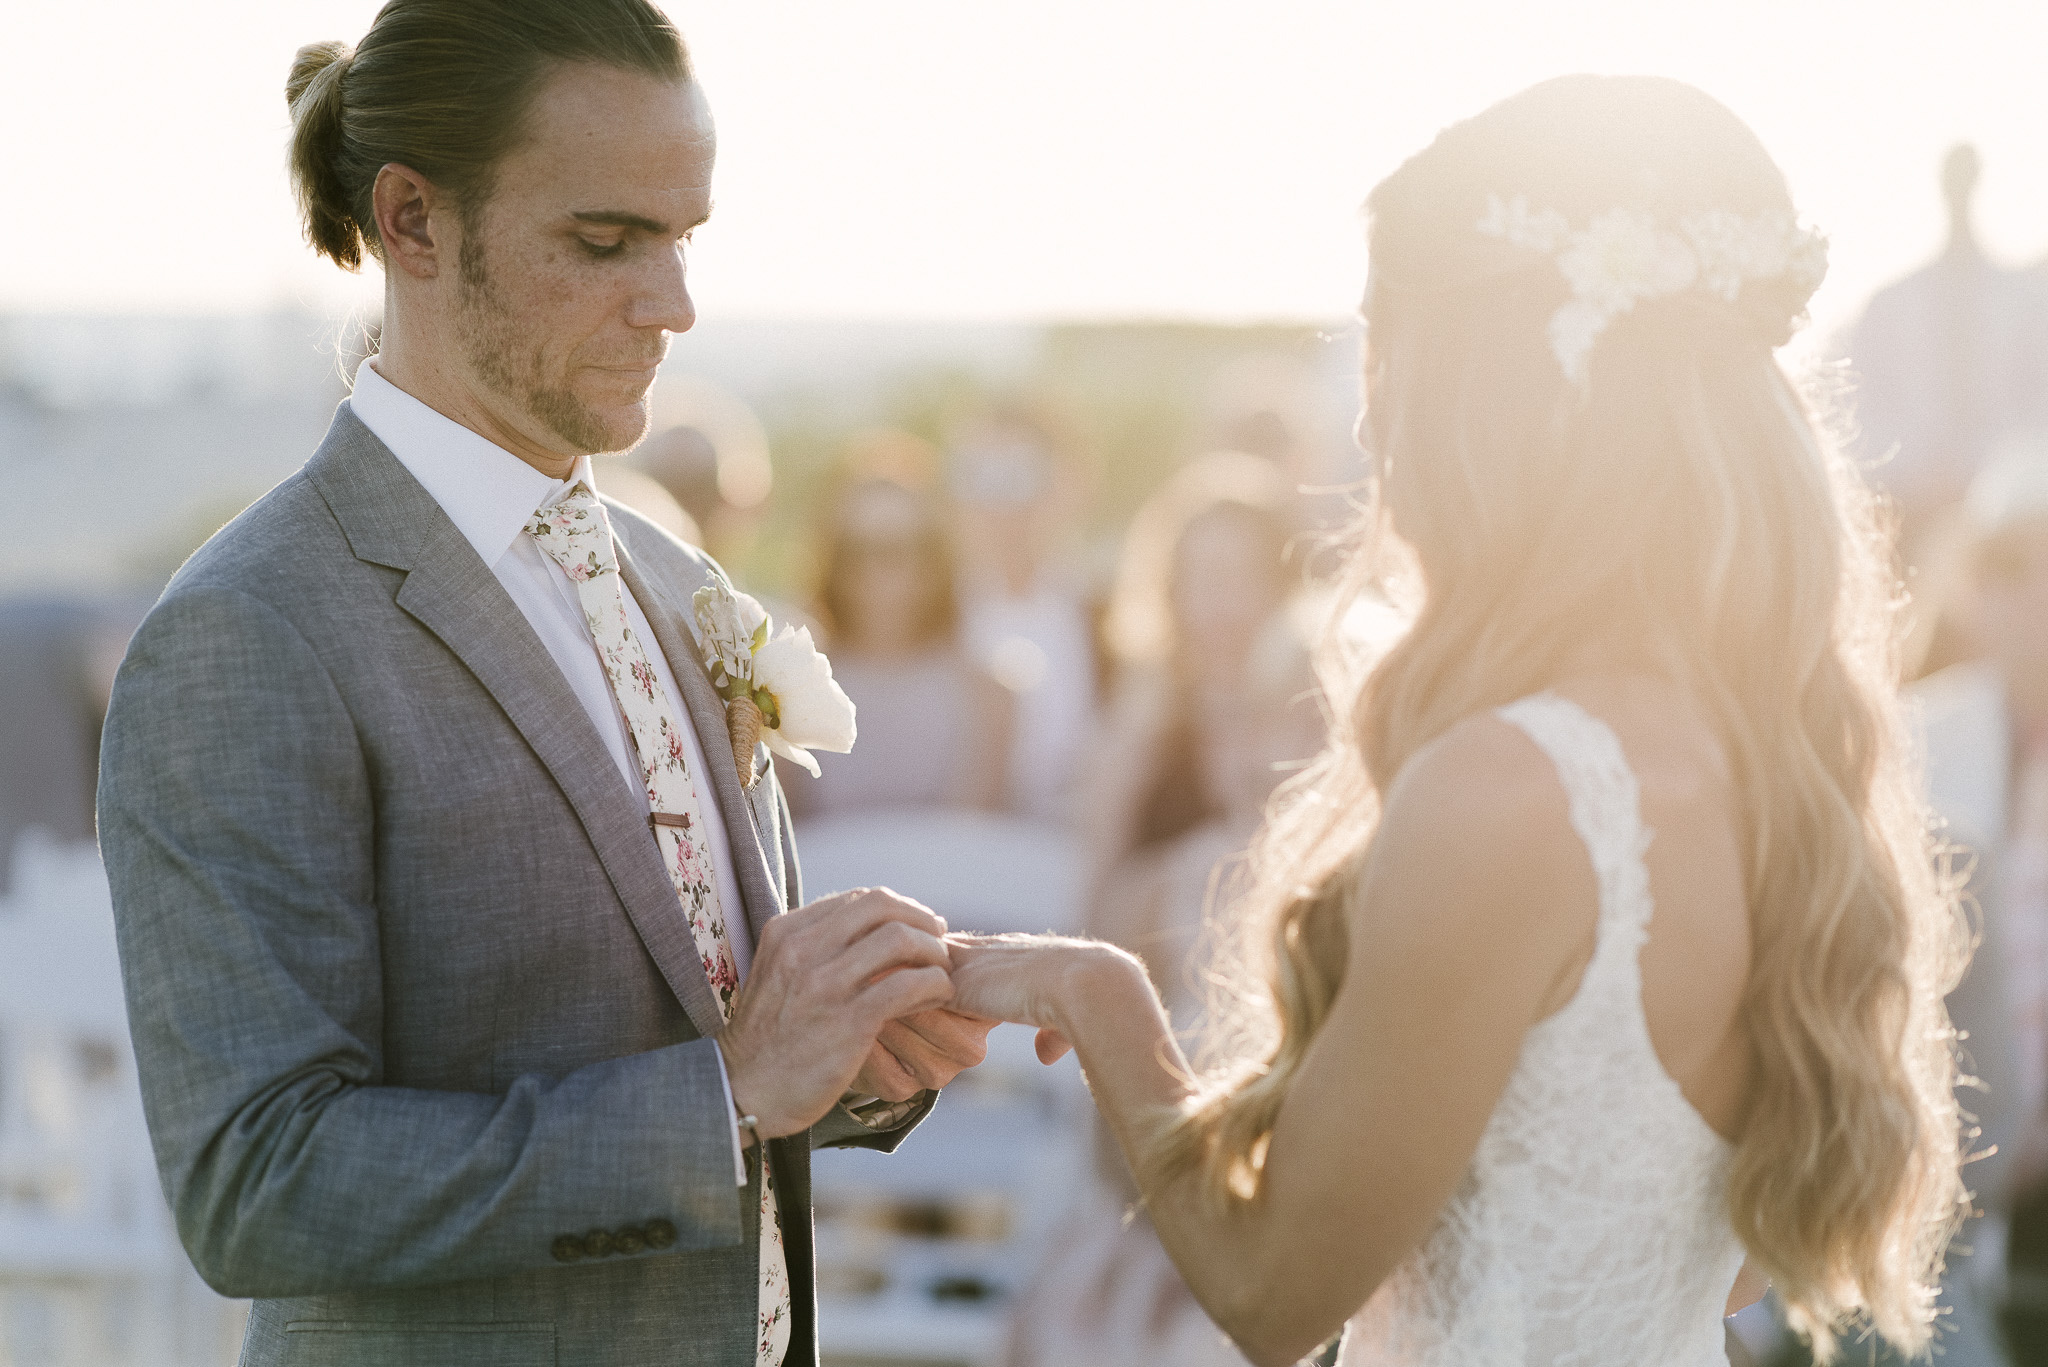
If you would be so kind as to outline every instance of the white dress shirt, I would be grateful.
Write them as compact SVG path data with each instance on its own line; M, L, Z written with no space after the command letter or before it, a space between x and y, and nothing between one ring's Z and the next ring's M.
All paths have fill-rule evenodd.
M568 480L558 481L392 384L366 359L357 370L350 406L356 417L382 441L436 502L496 576L548 652L605 743L625 785L644 813L651 809L623 719L582 612L573 580L524 531L529 517L561 496L579 478L596 490L588 456L579 459ZM715 883L739 977L746 979L753 948L717 794L705 781L706 759L693 725L681 728L709 846ZM633 593L620 581L628 625L644 644L672 715L686 724L690 718L668 663ZM728 1111L733 1115L735 1165L740 1185L747 1184L736 1115L720 1055Z

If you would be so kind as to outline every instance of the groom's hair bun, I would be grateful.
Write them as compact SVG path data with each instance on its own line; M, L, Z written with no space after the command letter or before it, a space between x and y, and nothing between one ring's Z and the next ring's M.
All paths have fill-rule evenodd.
M471 218L488 198L496 165L523 135L526 109L543 79L564 62L596 62L679 83L691 78L688 54L678 31L649 0L389 0L357 47L328 41L299 48L284 88L293 123L289 166L307 238L316 250L346 269L357 269L365 252L382 257L370 199L376 175L389 162L409 166L448 192Z

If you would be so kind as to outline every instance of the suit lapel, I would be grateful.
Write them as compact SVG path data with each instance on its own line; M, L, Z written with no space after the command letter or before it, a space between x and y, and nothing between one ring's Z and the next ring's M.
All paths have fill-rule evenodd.
M617 537L621 575L647 619L682 694L708 765L713 789L724 822L748 921L756 944L767 921L783 909L770 876L767 853L755 821L754 807L743 787L728 736L724 704L713 687L689 623L687 597L681 605L641 575L621 536ZM692 595L701 584L690 584L686 592Z
M358 557L406 572L395 603L440 639L490 693L554 779L576 814L646 949L700 1033L713 1036L724 1022L648 826L591 720L515 603L434 501L344 404L307 473L343 526Z

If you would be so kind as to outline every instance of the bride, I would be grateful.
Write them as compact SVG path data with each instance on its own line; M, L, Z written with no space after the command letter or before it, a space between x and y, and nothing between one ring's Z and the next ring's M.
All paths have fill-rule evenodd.
M1198 1299L1256 1364L1292 1364L1345 1326L1342 1364L1723 1364L1722 1316L1772 1284L1822 1361L1842 1333L1869 1326L1909 1353L1930 1343L1942 1249L1964 1211L1952 1043L1942 1000L1965 958L1965 928L1937 865L1903 744L1889 650L1892 588L1872 497L1821 434L1775 358L1824 270L1824 243L1798 226L1782 175L1739 119L1690 86L1649 78L1568 77L1537 86L1445 131L1372 193L1363 440L1377 468L1376 541L1408 551L1422 597L1412 632L1336 707L1330 750L1281 796L1255 849L1244 944L1219 972L1250 1002L1233 1067L1201 1076L1187 1067L1140 964L1102 943L1030 937L955 938L955 1008L1039 1026L1042 1058L1074 1047L1138 1180L1159 1235Z

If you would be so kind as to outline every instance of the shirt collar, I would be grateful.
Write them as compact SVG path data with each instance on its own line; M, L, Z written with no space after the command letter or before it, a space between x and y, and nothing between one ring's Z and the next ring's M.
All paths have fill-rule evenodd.
M513 544L534 512L552 503L580 479L596 492L589 456L580 456L567 480L553 480L523 460L412 396L382 376L368 358L359 365L349 403L354 415L377 436L433 498L487 566L494 566Z

